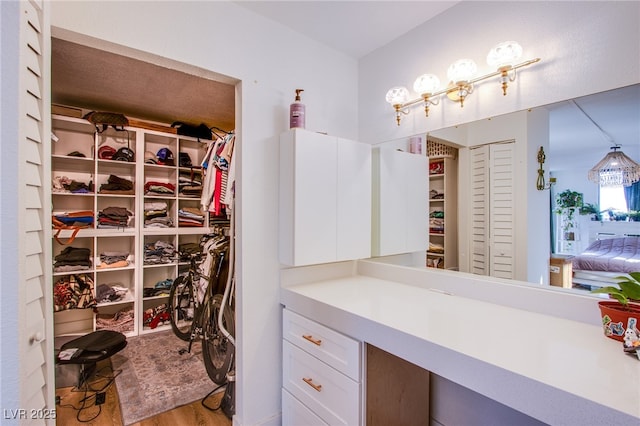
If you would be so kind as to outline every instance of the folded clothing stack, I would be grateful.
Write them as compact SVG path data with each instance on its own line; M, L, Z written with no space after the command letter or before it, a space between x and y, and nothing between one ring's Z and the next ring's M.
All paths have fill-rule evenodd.
M438 234L444 233L444 211L432 211L429 216L429 232L432 233L440 233Z
M96 299L98 303L103 303L119 301L124 299L128 293L128 288L124 287L121 283L113 283L107 284L103 283L98 285L96 289Z
M432 253L444 253L444 246L443 246L440 244L429 242L429 246L428 251Z
M149 181L145 183L144 188L145 195L171 195L175 194L175 185L169 183L157 181Z
M102 229L114 229L130 227L134 217L132 212L123 207L116 207L110 206L98 212L97 228Z
M444 193L438 192L437 190L433 189L431 190L430 191L430 199L434 200L437 199L444 199Z
M102 194L113 194L130 195L134 195L134 186L132 181L124 178L119 177L115 175L110 175L108 179L106 184L101 184L99 192Z
M93 211L89 210L80 210L82 211L60 212L52 212L52 219L54 227L59 226L89 227L93 224L94 220L94 215Z
M54 272L66 272L86 270L91 269L90 249L86 248L79 248L70 246L65 248L62 252L54 257Z
M143 297L165 296L169 295L170 289L174 279L168 278L157 282L154 287L144 287L143 292Z
M146 243L144 249L144 264L165 264L174 262L176 255L175 247L171 243L160 240L155 242Z
M179 180L178 184L179 190L179 194L189 197L200 198L202 193L202 174L200 170L196 169L191 169L189 170L180 170L179 175Z
M144 215L145 219L144 224L145 229L153 227L158 228L168 228L174 226L173 220L168 214L168 207L166 202L144 202Z
M52 180L52 192L63 193L85 194L93 192L93 182L86 183L73 180L65 176L55 176Z
M179 227L201 227L204 225L205 217L203 213L197 208L185 207L181 207L178 212Z
M100 253L100 263L97 268L113 268L124 267L129 266L130 262L129 261L130 252L122 252L109 251Z
M115 313L114 315L106 314L100 314L96 315L96 329L99 330L106 329L116 331L122 333L128 333L133 331L134 327L134 311L132 306L128 306Z

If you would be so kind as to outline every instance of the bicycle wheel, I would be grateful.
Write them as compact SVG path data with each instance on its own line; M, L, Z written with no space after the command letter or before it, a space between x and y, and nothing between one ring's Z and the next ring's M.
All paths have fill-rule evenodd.
M203 346L203 355L205 367L210 378L217 384L221 385L226 383L226 375L230 369L234 354L234 347L229 340L223 335L218 326L217 320L219 312L221 308L222 295L218 294L208 300L204 310L205 326ZM232 336L235 332L235 326L234 313L228 305L224 310L223 317L223 325Z
M169 310L172 330L176 336L185 341L189 341L191 336L191 329L194 318L195 304L193 289L190 278L180 277L175 279L170 289L169 300Z

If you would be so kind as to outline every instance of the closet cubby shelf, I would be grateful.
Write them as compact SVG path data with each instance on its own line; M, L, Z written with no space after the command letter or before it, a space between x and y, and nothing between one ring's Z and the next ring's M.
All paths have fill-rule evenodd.
M129 290L125 299L97 304L97 314L91 309L71 309L55 312L54 331L55 335L87 333L105 327L98 322L98 317L111 316L127 308L133 308L133 321L124 333L130 336L170 329L166 324L152 329L144 325L144 311L150 309L155 309L168 302L168 296L143 297L143 289L166 279L175 279L186 267L184 263L176 261L158 264L144 264L145 245L160 240L171 245L176 252L181 243L199 243L202 235L211 233L209 212L202 212L204 219L203 226L179 227L179 208L200 208L200 198L194 178L202 178L201 164L207 153L209 141L130 126L121 131L110 128L98 133L94 124L80 118L52 115L51 173L52 188L51 193L52 213L91 210L94 216L93 224L79 230L73 242L65 245L52 238L52 260L69 246L89 249L92 266L87 270L52 273L54 283L65 276L75 274L85 274L93 280L93 295L100 284L117 285ZM109 207L122 208L132 213L125 228L102 221L113 228L98 228L98 213ZM159 216L170 218L168 228L145 227L145 203L166 203ZM99 267L102 252L130 254L130 265L117 267ZM135 153L131 162L98 157L98 152L105 145L116 150L127 147ZM64 182L75 181L94 188L85 193L74 193L53 187L54 182L59 182L64 177ZM151 181L171 184L175 190L170 193L145 193L145 184ZM164 148L168 149L173 157L173 165L151 164L144 161L156 156ZM191 179L191 184L196 187L193 195L179 193L181 173ZM101 193L101 186L111 182L112 176L119 178L115 181L123 185L117 192ZM57 237L64 242L70 238L74 230L64 228ZM189 158L193 167L180 167L180 153Z

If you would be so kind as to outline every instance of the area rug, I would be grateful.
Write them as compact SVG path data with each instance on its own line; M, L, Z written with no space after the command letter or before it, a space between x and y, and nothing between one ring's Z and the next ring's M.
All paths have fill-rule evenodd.
M208 376L203 361L201 342L194 342L190 353L180 354L179 350L188 348L188 343L177 338L170 330L128 338L128 344L121 352L111 357L113 370L122 370L116 379L116 383L124 424L129 425L180 406L202 399L217 386Z

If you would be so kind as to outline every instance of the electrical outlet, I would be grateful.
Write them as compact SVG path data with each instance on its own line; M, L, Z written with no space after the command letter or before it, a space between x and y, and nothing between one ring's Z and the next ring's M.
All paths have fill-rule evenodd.
M106 393L104 392L100 392L96 393L96 402L95 400L96 405L101 405L105 403L106 397Z

